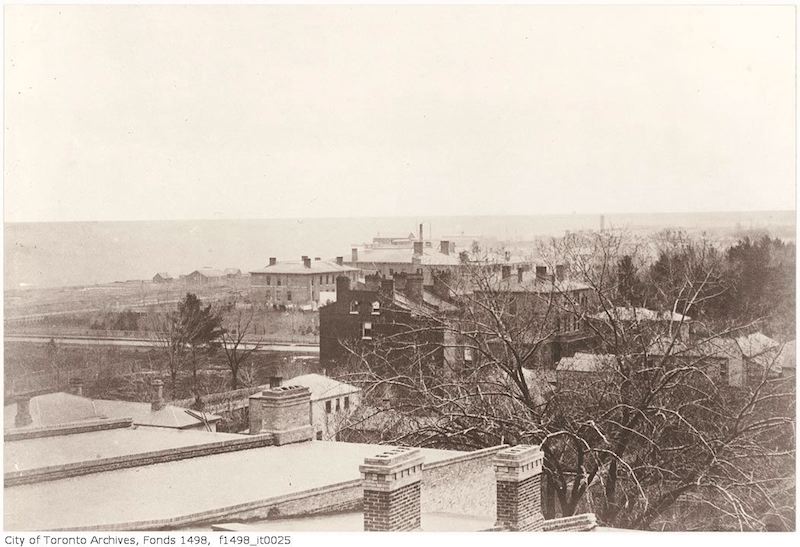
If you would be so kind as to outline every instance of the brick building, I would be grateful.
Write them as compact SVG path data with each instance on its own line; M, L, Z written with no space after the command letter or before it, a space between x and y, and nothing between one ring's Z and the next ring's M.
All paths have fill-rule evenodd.
M357 268L344 265L342 257L337 257L335 262L324 261L319 258L312 259L304 255L299 262L278 262L276 258L270 257L268 265L264 268L250 272L251 296L255 302L273 306L300 307L316 308L327 301L335 299L337 276L343 276L353 282L357 281L359 272Z
M383 344L385 348L393 345L416 349L430 358L433 363L446 359L456 360L458 356L451 349L442 347L456 345L447 340L442 330L428 329L434 318L459 312L457 307L423 285L423 274L396 273L391 279L371 274L365 278L365 283L351 286L351 280L345 277L337 278L337 299L320 309L320 359L322 363L336 361L347 355L346 345L372 345Z

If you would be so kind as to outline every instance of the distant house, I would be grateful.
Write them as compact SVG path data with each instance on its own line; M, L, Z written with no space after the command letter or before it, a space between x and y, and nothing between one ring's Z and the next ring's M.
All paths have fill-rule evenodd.
M174 278L167 272L157 272L153 278L153 283L165 283L173 281Z
M735 339L742 353L746 367L746 371L749 382L758 382L765 376L773 378L782 375L781 343L759 332L748 335L739 337Z
M278 306L315 308L329 300L335 299L336 287L336 277L343 276L354 282L358 279L359 269L344 265L342 257L338 257L335 262L302 256L300 261L278 262L275 257L270 257L268 266L250 272L251 294L253 301Z
M240 277L242 274L241 270L237 268L226 268L224 271L226 277L232 278L235 277Z
M228 276L225 270L215 269L206 267L192 272L184 277L185 280L190 283L203 285L204 284L219 283L225 280Z
M58 392L35 396L4 406L4 426L7 430L17 423L16 428L25 427L33 428L57 426L88 421L102 420L131 419L136 426L185 430L203 430L216 431L216 424L221 418L216 415L194 411L170 405L163 402L135 402L112 400L94 400L75 393Z
M307 387L311 392L311 410L312 422L317 440L338 440L338 432L345 420L360 404L362 390L355 386L318 374L307 374L290 379L287 384Z
M616 356L607 354L596 354L577 352L573 356L561 358L556 367L556 380L559 388L577 388L584 387L596 381L611 381L618 368Z

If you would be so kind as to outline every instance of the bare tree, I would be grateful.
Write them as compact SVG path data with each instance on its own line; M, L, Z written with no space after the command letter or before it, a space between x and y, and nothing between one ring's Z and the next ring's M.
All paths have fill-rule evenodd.
M231 374L231 390L239 387L240 376L249 362L254 352L258 351L262 344L262 338L251 340L246 339L254 332L255 309L237 309L234 303L234 312L225 320L226 328L221 335L222 345Z
M770 367L745 372L749 380L734 388L725 381L735 347L734 337L754 325L732 325L708 315L688 329L687 321L726 290L718 271L718 254L696 249L672 263L666 280L646 274L648 312L631 307L621 298L619 265L626 254L634 264L648 264L646 242L630 242L612 234L573 236L550 243L548 260L569 270L564 280L545 276L526 285L500 268L487 267L485 260L450 283L462 313L456 318L418 311L399 334L368 342L345 342L352 358L339 374L365 388L365 401L379 412L394 412L414 421L414 427L399 427L389 442L464 449L523 442L541 443L545 452L546 515L571 515L589 505L607 525L644 529L675 526L676 519L685 527L700 504L718 527L733 529L793 529L792 503L784 484L793 477L794 393L789 382L775 376ZM563 375L553 370L554 351L579 341L597 362L596 369ZM433 359L432 332L469 352L473 359L450 362ZM381 404L388 394L393 403L390 411Z

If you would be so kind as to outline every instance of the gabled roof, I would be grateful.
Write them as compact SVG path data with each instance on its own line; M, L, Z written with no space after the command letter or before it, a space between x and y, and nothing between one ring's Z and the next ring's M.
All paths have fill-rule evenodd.
M609 318L609 314L612 319L622 321L665 321L678 322L691 320L691 317L672 311L657 311L645 308L631 306L631 307L618 306L611 309L607 312L603 311L592 315L591 318L601 320L605 320Z
M561 372L569 371L570 372L590 372L592 373L616 370L617 366L617 362L614 355L606 354L598 354L582 353L578 352L571 357L562 358L558 363L556 367L556 371Z
M319 260L320 261L312 260L310 263L310 267L306 267L302 261L279 262L273 265L256 270L252 270L250 274L306 274L310 275L315 274L335 273L356 271L359 269L348 266L339 265L334 262Z
M780 343L768 337L760 332L738 337L735 339L745 357L752 358L762 354L770 350L780 348Z
M90 420L127 418L131 418L136 425L182 429L200 425L203 421L214 422L220 420L219 416L191 411L200 418L196 417L183 408L167 405L158 411L153 411L150 403L108 400L97 400L62 392L31 397L29 406L32 422L28 427L43 427ZM4 407L5 427L12 427L18 406L13 403Z
M192 275L197 273L205 277L214 278L221 277L225 277L226 275L225 271L217 269L209 268L203 268L194 271L187 275Z
M156 276L160 276L161 278L168 279L172 278L171 274L170 274L167 272L157 272L154 277Z
M334 379L323 375L313 373L295 377L285 382L285 385L295 385L307 387L311 392L311 397L312 401L353 394L362 391L357 387Z
M667 355L679 357L695 357L699 358L706 357L726 359L740 357L741 351L736 341L730 338L719 337L703 340L694 341L691 345L687 345L684 341L677 339L673 342L672 338L659 338L652 342L648 349L648 353L655 356L662 356Z

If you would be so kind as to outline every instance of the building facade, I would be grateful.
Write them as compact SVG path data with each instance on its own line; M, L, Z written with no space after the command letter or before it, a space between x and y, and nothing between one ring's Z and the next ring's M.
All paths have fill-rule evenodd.
M358 281L359 269L344 264L342 257L338 257L335 262L324 261L318 258L313 259L304 255L299 262L279 262L271 256L269 264L264 268L250 272L251 296L254 302L274 306L283 306L289 308L301 308L315 309L320 305L335 299L336 289L336 276L342 276L353 282Z

